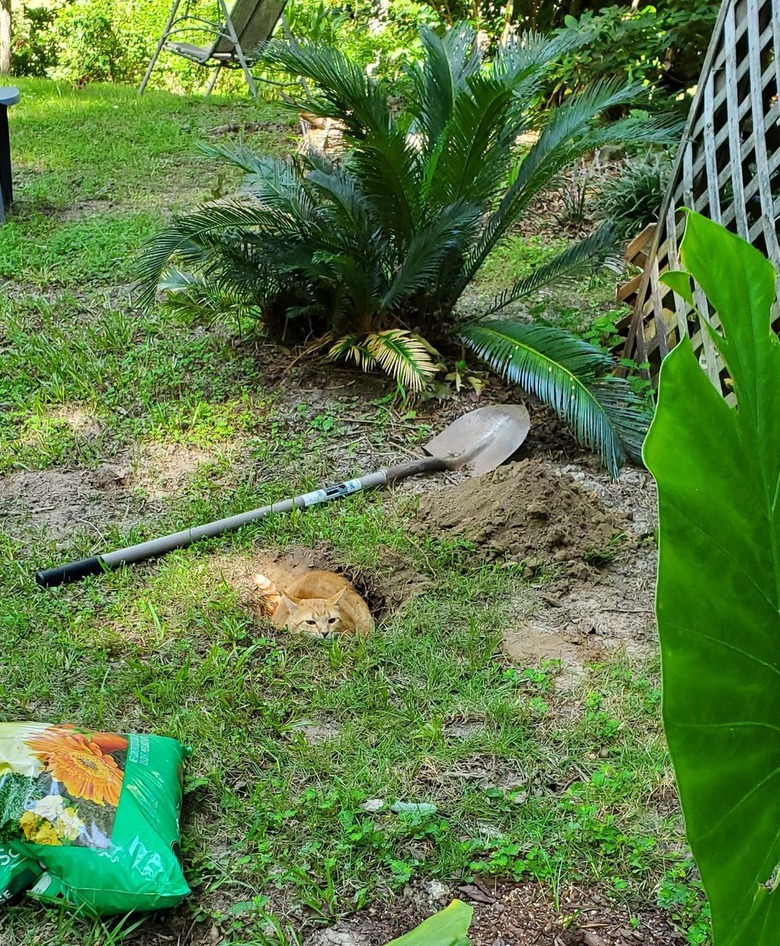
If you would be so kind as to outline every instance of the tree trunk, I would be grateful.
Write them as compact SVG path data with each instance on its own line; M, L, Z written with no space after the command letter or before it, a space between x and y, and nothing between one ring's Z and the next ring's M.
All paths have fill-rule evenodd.
M10 74L11 46L11 0L0 0L0 75L4 76Z

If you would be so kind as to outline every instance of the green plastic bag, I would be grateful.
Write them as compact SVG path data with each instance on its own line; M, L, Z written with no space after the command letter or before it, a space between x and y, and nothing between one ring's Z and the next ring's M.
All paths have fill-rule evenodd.
M176 740L157 736L97 733L60 725L0 723L0 903L14 899L24 889L41 901L64 903L101 915L176 906L189 892L178 858L179 824L182 796L182 765L187 751Z

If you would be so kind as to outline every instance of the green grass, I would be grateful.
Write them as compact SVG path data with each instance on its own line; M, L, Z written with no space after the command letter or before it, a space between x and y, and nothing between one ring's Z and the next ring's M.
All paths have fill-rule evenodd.
M497 649L500 632L528 595L517 569L484 565L467 545L413 536L407 528L415 500L373 494L259 524L147 565L46 592L34 586L35 569L97 551L95 533L76 523L65 542L17 520L0 537L0 697L7 720L70 721L111 731L150 731L174 736L193 747L183 825L183 859L195 895L171 915L139 921L150 935L178 935L194 922L217 927L227 944L295 944L305 930L394 895L410 880L437 878L447 882L490 874L542 881L553 900L566 884L599 885L638 909L659 897L697 944L700 899L685 861L677 809L655 802L673 795L660 727L658 667L620 657L591 668L569 693L556 686L557 666L510 667ZM128 281L132 256L167 213L224 187L216 167L197 153L196 142L215 125L260 121L268 127L251 136L256 145L282 153L291 147L285 118L269 106L185 98L98 86L78 91L41 81L25 81L11 121L19 207L0 235L0 472L97 468L107 460L130 460L139 471L157 446L201 450L206 461L142 523L122 531L106 522L98 540L103 549L235 512L362 470L366 451L391 441L411 446L430 435L430 421L348 393L310 403L311 392L267 383L254 342L230 323L207 326L180 311L140 313ZM420 581L420 594L383 618L376 634L364 642L318 644L273 633L254 624L227 576L235 566L248 569L262 549L321 547L381 585L392 562L402 562ZM2 924L9 944L110 944L128 939L136 921L98 923L25 905L5 912ZM429 805L424 811L392 812L395 801ZM373 814L362 807L370 798L386 803ZM313 740L314 725L331 738ZM355 428L354 416L375 421Z

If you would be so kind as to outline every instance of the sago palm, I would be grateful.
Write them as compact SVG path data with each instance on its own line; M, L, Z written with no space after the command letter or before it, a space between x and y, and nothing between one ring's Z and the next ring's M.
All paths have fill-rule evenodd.
M516 143L531 121L529 108L550 64L577 42L570 36L543 37L532 33L508 39L489 63L484 60L473 30L461 24L442 35L422 30L423 60L408 70L408 96L398 105L383 86L337 49L319 45L275 41L263 52L264 65L304 78L306 91L297 108L341 123L347 150L336 161L316 152L281 161L238 150L210 149L245 170L242 186L234 196L209 203L177 219L149 245L141 265L144 302L151 302L160 279L171 265L187 268L202 283L256 305L270 334L288 338L333 335L333 355L349 356L365 366L381 366L403 380L406 389L419 389L436 369L430 351L458 335L487 360L560 409L560 399L549 395L562 375L549 372L550 353L535 358L533 340L514 348L459 321L454 307L485 260L539 194L567 165L605 144L667 141L671 127L668 119L627 117L608 124L603 113L634 100L640 89L608 80L568 99L550 115L530 149L520 154ZM603 359L586 367L582 383L567 390L569 419L587 416L587 422L574 424L586 442L597 448L613 471L632 449L608 399L591 396L594 383L605 373ZM603 229L518 282L496 299L487 312L492 318L508 304L554 281L580 274L610 250L615 238Z

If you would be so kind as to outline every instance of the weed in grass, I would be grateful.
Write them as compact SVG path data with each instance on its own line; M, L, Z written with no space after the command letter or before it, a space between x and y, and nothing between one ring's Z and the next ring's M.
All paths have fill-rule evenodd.
M700 881L696 875L695 867L691 858L681 859L665 873L659 887L657 897L659 906L668 910L670 917L682 932L688 946L707 946L710 942L710 911Z

